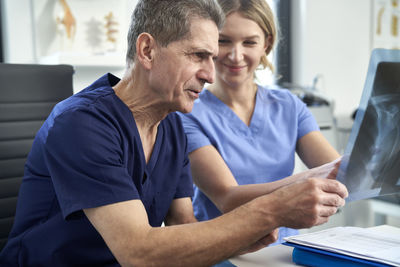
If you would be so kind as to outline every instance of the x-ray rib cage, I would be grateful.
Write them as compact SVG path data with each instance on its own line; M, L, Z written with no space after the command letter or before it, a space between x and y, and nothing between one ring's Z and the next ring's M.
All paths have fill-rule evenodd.
M346 185L350 193L348 201L357 200L392 194L400 194L400 50L375 49L372 53L367 76L361 100L352 130L340 168L337 179Z

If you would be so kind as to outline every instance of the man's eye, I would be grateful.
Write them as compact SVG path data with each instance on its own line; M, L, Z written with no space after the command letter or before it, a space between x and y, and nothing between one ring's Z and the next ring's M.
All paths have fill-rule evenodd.
M200 52L196 53L195 52L196 57L200 59L206 59L208 56L208 54Z
M244 44L249 45L255 45L258 43L254 41L245 41Z
M218 43L219 41L219 44L224 44L229 43L229 40L223 39L219 39Z

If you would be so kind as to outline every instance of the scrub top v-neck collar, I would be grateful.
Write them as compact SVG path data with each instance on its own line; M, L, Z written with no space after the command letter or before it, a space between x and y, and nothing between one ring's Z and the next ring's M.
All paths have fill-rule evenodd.
M204 97L209 99L207 103L211 108L217 110L222 113L227 120L233 122L229 124L233 130L238 133L246 137L250 137L257 134L262 128L264 120L263 119L265 111L265 106L262 102L259 88L257 85L256 101L253 114L251 118L249 126L244 123L236 114L232 109L208 90L206 88L204 91Z
M163 127L160 127L161 123L158 125L155 143L154 144L153 150L149 160L146 164L146 160L143 148L143 146L137 127L136 123L134 123L135 125L135 131L137 131L137 135L135 137L138 144L140 144L140 150L142 166L145 166L144 171L144 173L142 179L142 184L146 184L148 182L151 175L152 171L156 165L159 153L161 146L161 141L162 137ZM134 121L134 117L132 117L133 119Z
M135 140L138 144L140 148L139 150L141 160L141 164L144 168L144 171L141 182L143 185L147 183L155 166L156 166L157 161L161 146L161 141L163 133L163 127L161 127L162 122L158 125L156 137L152 153L148 162L146 164L146 160L142 143L135 119L130 110L122 100L120 99L115 95L120 101L128 112L126 115L130 117L130 121L132 125L132 127L136 133L135 136Z

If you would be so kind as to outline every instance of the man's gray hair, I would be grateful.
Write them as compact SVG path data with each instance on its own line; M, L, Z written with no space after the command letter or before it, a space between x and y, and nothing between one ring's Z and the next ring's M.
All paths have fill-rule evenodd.
M222 28L224 21L224 14L215 0L139 0L133 13L131 19L131 23L128 34L128 46L126 58L128 66L134 62L136 54L136 44L137 38L141 33L146 32L152 35L158 44L165 47L172 42L190 38L190 28L192 20L197 18L208 19L214 21L219 30Z

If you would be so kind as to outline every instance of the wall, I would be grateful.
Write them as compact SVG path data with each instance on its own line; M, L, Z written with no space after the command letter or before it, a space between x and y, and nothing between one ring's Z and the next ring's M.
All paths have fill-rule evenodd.
M30 0L1 0L2 8L3 29L4 61L11 63L34 63L34 58L33 35L31 19L31 4Z
M322 78L319 84L319 89L334 100L335 105L334 112L338 118L348 118L353 111L358 107L366 76L371 48L371 0L294 0L292 12L293 46L293 82L302 85L310 85L314 77L319 74Z
M50 5L54 6L57 0L0 0L3 8L3 27L4 53L4 61L8 63L40 63L40 57L38 51L42 51L40 46L38 50L35 46L39 41L34 39L47 37L35 33L33 25L36 23L33 18L34 9L32 7L32 3L36 2L34 7L36 12L40 12L37 8L44 5ZM74 66L75 70L73 85L75 93L87 86L104 73L109 72L122 77L124 69L124 65L118 66L105 62L104 65L99 64L91 66ZM131 12L136 4L137 0L114 0L121 4L126 5L126 14L122 14L126 19L128 25ZM46 63L51 64L61 64L65 62L55 60ZM55 42L49 37L49 47L51 42ZM73 1L67 1L72 7ZM112 1L109 1L110 4L116 3ZM82 4L80 1L76 3ZM120 27L125 31L124 27ZM51 24L46 22L46 25ZM38 40L43 42L43 39Z

